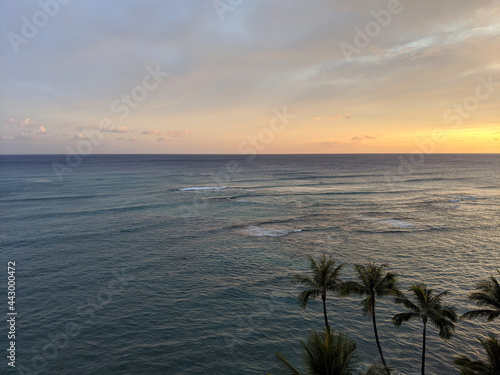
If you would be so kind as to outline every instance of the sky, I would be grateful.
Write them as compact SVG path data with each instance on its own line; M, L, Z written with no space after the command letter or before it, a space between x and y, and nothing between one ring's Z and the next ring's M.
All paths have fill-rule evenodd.
M62 0L16 1L0 0L0 154L135 153L189 154L204 153L439 153L500 152L500 3L496 0L198 0Z

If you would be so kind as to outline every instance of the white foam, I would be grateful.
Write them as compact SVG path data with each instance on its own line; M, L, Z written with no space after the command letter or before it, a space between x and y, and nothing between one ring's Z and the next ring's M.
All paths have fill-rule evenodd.
M393 227L404 228L415 228L415 225L411 223L405 221L393 219L388 219L386 220L382 220L382 222Z
M477 197L467 196L454 196L452 197L458 200L475 200L479 199Z
M361 220L366 221L370 221L374 222L375 221L379 221L379 219L365 216L359 216L358 218Z
M375 222L391 226L391 227L404 228L414 228L417 226L413 224L402 220L394 219L381 219L370 217L362 216L358 219L365 221Z
M255 237L281 237L286 235L290 233L301 232L301 229L292 230L288 229L275 229L265 228L254 226L247 226L242 231L243 233Z
M220 190L228 188L226 187L187 187L185 188L181 188L178 190L183 191L190 191L207 190Z

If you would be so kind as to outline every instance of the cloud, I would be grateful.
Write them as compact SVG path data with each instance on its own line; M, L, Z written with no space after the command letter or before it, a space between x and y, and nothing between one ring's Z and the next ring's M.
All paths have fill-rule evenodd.
M360 137L357 135L350 139L354 141L366 140L364 139L369 140L377 139L377 137L375 136L363 135L365 136Z
M190 132L190 129L186 129L184 130L172 130L168 131L156 130L145 130L140 133L142 135L152 135L161 136L156 139L156 142L167 142L172 141L176 138L180 137Z
M182 131L177 130L173 131L169 131L151 130L145 130L140 133L142 135L159 135L163 136L165 135L173 137L175 137L183 135L189 133L190 129L186 129Z
M37 125L36 121L31 120L30 118L26 118L26 119L20 122L20 126L35 126Z
M161 136L156 139L156 142L166 142L173 141L174 139L182 136L189 133L190 132L189 128L184 130L173 130L169 131L153 130L145 130L140 133L140 134L145 135L152 135Z
M162 135L166 133L164 131L154 130L146 130L144 131L143 131L139 134L146 135Z
M29 126L34 127L32 126L37 126L37 122L28 118L23 119L25 120L17 120L13 118L8 118L10 119L5 119L3 120L3 124L8 125L16 125L24 127L25 126Z
M135 131L127 128L129 127L125 126L121 127L109 126L111 127L101 129L101 132L120 133L132 133Z
M36 129L25 130L25 127L21 130L9 132L8 135L4 135L0 136L0 139L10 141L18 140L22 141L39 140L46 140L46 136L49 134L44 126L41 125ZM15 123L19 126L19 121ZM30 127L34 126L31 122Z
M45 136L49 134L47 133L46 129L42 126L37 130L25 132L24 131L14 136L14 139L19 140L38 140L45 139Z
M134 142L140 140L140 135L154 135L161 136L155 140L158 142L167 141L171 141L178 137L182 136L189 133L190 129L180 130L163 131L161 130L145 130L140 133L129 128L125 126L119 127L110 126L106 128L102 128L101 131L107 133L118 133L122 134L133 133L137 133L132 137L116 137L115 140L120 141ZM87 138L81 132L73 136L73 139L77 140ZM86 126L81 128L86 129ZM79 126L76 128L80 128Z
M19 121L14 120L16 119L11 118L9 119L5 119L3 120L3 124L10 125L15 125L19 124Z
M354 45L355 27L363 28L374 21L372 14L388 8L385 1L368 2L347 0L315 2L315 6L303 1L246 1L225 14L224 23L220 21L211 1L190 0L161 2L156 0L128 1L109 0L100 4L102 11L97 12L86 2L74 2L64 9L64 15L50 19L50 25L27 45L21 45L17 55L7 45L0 69L3 89L10 94L2 98L2 108L10 110L4 116L23 119L27 114L48 124L61 124L61 118L86 124L97 124L101 116L111 116L109 105L123 93L129 94L145 75L145 64L171 73L168 79L148 94L146 99L131 110L131 119L119 123L138 130L140 138L153 142L158 138L175 136L161 130L144 130L127 121L141 121L144 127L162 129L164 125L189 126L207 136L202 144L197 138L177 150L184 152L233 152L235 146L219 134L231 131L227 138L235 139L244 138L257 108L269 111L278 101L307 115L313 125L329 126L348 123L351 115L340 114L340 110L355 112L355 121L377 119L364 130L370 134L380 134L377 125L395 129L400 120L412 118L405 126L419 128L421 123L437 113L438 117L452 103L461 103L477 86L476 76L484 75L493 62L490 51L498 50L500 35L498 0L410 1L402 1L403 12L393 15L389 24L348 62L339 46L342 41ZM39 11L38 2L15 2L0 13L0 22L5 29L20 33L20 18ZM478 122L491 123L498 111L497 101L489 100L481 103L481 110L474 115ZM294 142L287 139L283 151L294 151ZM64 149L65 143L53 144L53 151ZM296 126L306 131L309 125L298 121ZM126 133L117 128L102 131ZM12 119L11 125L20 125L22 121ZM308 152L315 150L308 142ZM104 143L102 151L109 151ZM208 124L211 131L204 133ZM51 53L40 54L41 49ZM23 126L32 126L28 120Z
M49 134L45 126L37 124L37 122L28 118L23 119L25 120L17 120L14 118L3 119L2 123L6 125L10 125L14 126L8 134L0 136L0 140L13 141L17 140L21 141L46 140L46 136Z
M139 141L139 138L136 136L132 137L128 137L128 138L123 137L119 137L115 138L116 140L121 141L125 141L132 142Z

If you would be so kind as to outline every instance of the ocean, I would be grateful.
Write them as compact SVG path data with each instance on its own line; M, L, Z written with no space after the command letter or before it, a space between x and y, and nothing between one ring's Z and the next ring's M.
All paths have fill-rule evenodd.
M476 283L500 269L499 223L500 213L500 154L469 155L412 155L232 155L91 155L68 159L65 155L0 156L1 262L3 273L2 314L7 313L7 262L15 262L16 292L16 369L7 366L8 322L0 323L2 352L1 374L149 374L202 375L282 373L273 352L278 351L301 369L301 341L306 339L311 329L323 329L322 302L312 300L304 311L296 301L301 288L290 283L291 275L308 270L306 255L318 256L325 252L344 265L342 279L354 278L353 264L385 263L399 275L401 290L422 281L438 291L449 290L447 300L460 314L475 306L466 299ZM396 328L389 319L404 309L388 299L377 302L379 336L387 360L398 374L420 374L421 322L411 322ZM477 339L491 332L500 334L500 322L459 321L454 338L447 342L439 339L435 327L429 327L427 346L427 373L443 375L459 373L452 363L456 355L480 356L483 352ZM327 300L330 324L356 341L361 369L379 358L370 319L362 315L358 297L341 298L329 293Z

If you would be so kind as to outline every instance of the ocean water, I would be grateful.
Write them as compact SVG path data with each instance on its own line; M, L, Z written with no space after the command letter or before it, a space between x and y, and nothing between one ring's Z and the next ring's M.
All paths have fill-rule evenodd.
M4 354L0 374L148 374L205 375L282 373L273 352L279 351L300 368L301 339L306 339L310 330L323 328L322 303L312 300L304 311L295 300L301 288L290 284L291 275L307 270L306 255L332 254L338 263L345 263L343 278L349 280L354 276L352 265L370 260L388 264L400 277L400 287L406 290L413 282L424 282L438 290L449 290L448 302L462 313L473 307L466 298L477 281L495 273L500 264L499 228L500 206L500 155L422 155L411 159L409 155L263 155L252 159L244 155L209 156L169 155L89 155L70 167L64 156L0 156L1 268L7 280L7 261L16 261L16 369L10 369ZM422 326L418 321L395 328L389 318L405 309L383 299L377 304L380 339L388 362L402 374L419 374ZM491 332L500 334L500 322L468 321L458 323L455 336L448 343L438 338L435 328L430 327L427 346L427 369L430 374L456 374L452 359L460 353L478 357L482 352L477 339ZM328 295L329 324L357 341L360 369L379 358L369 318L362 316L358 297L340 298ZM0 323L0 342L6 354L8 322ZM5 281L2 306L2 315L8 311Z

